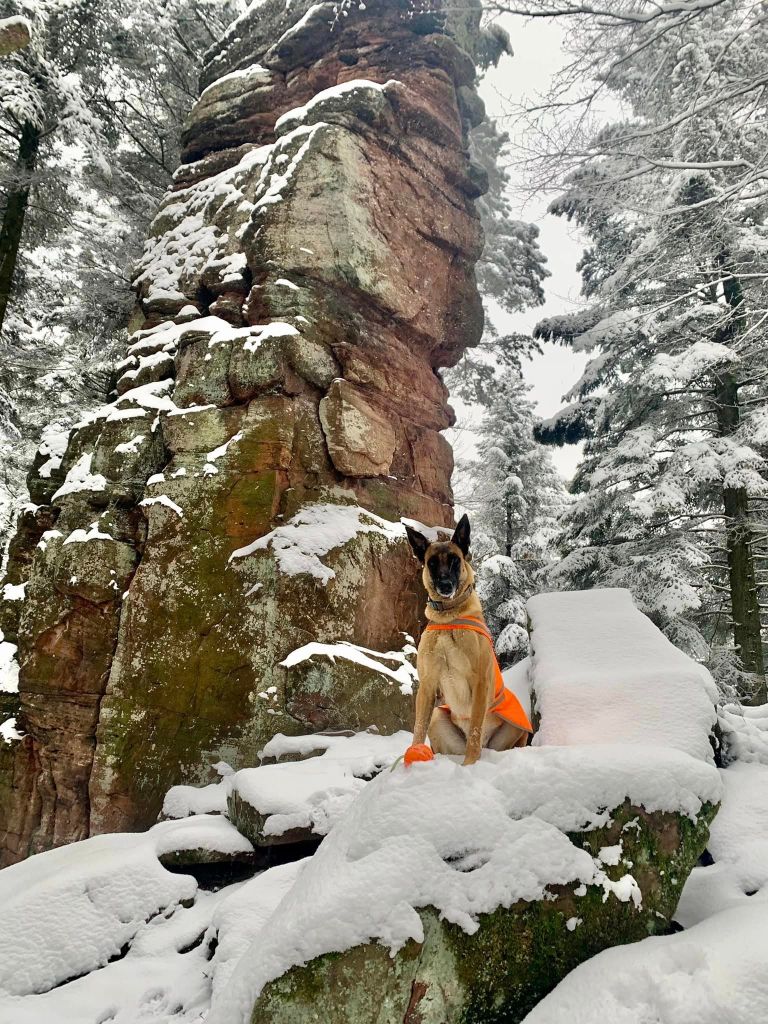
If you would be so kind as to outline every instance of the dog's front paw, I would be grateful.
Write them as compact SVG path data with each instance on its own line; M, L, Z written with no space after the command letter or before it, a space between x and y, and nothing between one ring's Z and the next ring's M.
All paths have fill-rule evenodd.
M462 761L462 766L470 766L476 763L479 759L479 754L473 754L467 753L463 762Z

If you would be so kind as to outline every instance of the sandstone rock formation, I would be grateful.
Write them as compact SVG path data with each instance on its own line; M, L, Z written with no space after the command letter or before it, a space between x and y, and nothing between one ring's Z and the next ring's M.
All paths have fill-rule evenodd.
M31 40L31 31L29 23L24 17L13 17L0 19L0 57L9 55L27 46Z
M471 5L455 16L393 0L356 5L265 0L240 19L210 55L201 96L187 125L183 161L157 214L135 280L140 325L119 368L112 401L74 428L62 460L40 454L29 478L35 509L24 516L9 564L9 581L26 583L26 599L0 611L5 640L19 641L21 741L0 746L0 841L6 861L98 832L144 827L156 819L165 789L179 781L208 782L212 762L248 765L270 734L371 724L380 704L392 729L410 719L410 697L373 674L369 714L361 712L355 685L345 685L343 663L332 677L280 665L293 651L313 641L347 641L379 651L398 650L417 629L420 602L399 520L404 515L433 524L451 523L451 451L442 434L452 415L437 369L453 364L480 337L482 314L472 269L482 243L473 203L484 184L466 156L467 130L482 116L469 51L478 37L479 7Z

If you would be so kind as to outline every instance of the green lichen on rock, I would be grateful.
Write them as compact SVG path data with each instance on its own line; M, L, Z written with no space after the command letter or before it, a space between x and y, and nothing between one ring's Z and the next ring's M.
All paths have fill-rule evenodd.
M543 901L518 903L480 916L478 929L472 936L456 925L443 921L431 907L419 912L425 930L423 943L410 942L392 958L382 944L368 943L340 953L327 953L303 967L294 967L265 987L252 1009L251 1024L350 1024L517 1024L571 969L604 949L668 931L682 886L705 846L716 807L704 804L695 822L681 814L649 813L627 802L614 812L607 827L569 836L572 842L596 855L604 848L622 844L620 863L604 870L614 882L630 870L642 891L642 905L622 901L599 886L556 886Z

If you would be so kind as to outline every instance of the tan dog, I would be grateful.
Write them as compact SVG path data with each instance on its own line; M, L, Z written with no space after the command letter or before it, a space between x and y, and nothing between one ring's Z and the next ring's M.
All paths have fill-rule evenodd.
M413 528L405 527L413 552L423 566L422 579L428 595L426 614L429 624L421 637L417 655L418 687L413 747L423 744L428 734L433 753L464 754L464 766L478 761L482 747L499 751L526 745L531 729L527 716L514 695L504 689L493 646L474 587L474 573L467 559L470 537L469 520L465 514L460 521L450 541L430 542ZM447 706L434 707L438 693L442 694Z

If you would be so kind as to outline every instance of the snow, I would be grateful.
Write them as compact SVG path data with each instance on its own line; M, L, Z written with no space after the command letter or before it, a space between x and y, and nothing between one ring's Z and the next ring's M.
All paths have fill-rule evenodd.
M154 850L158 857L177 851L185 851L201 849L229 855L253 853L253 847L250 841L238 832L236 828L225 818L217 814L199 814L179 820L163 822L153 827L146 835L154 838Z
M137 434L128 441L117 445L114 449L114 452L118 454L136 454L138 448L145 439L145 435L141 434Z
M590 745L598 743L652 744L680 749L695 757L709 760L712 754L708 737L715 720L716 687L706 669L673 646L643 613L638 611L628 590L608 588L587 591L541 594L529 600L527 607L532 627L532 679L542 726L532 742L545 745Z
M385 85L364 79L355 79L330 87L318 93L305 105L288 111L279 117L275 124L276 134L289 126L300 125L315 108L320 107L326 102L340 96L356 92L383 92L389 82ZM306 14L311 14L311 9Z
M402 730L389 737L366 732L348 736L309 736L296 739L279 734L265 746L261 756L283 756L287 753L305 753L322 750L320 756L300 760L243 769L226 779L223 784L266 817L263 832L269 836L278 836L292 829L307 829L317 835L326 835L348 810L356 797L368 783L360 776L369 776L394 763L410 743L411 734Z
M2 599L6 601L24 601L27 582L17 584L5 583L2 589Z
M225 455L230 444L235 443L242 439L242 432L239 431L220 446L217 448L207 453L207 458L209 462L214 462Z
M66 980L103 966L142 931L147 938L152 930L144 925L155 915L170 916L178 911L180 903L196 897L196 883L191 877L166 871L157 858L164 853L202 848L230 854L251 852L251 844L221 816L203 816L176 822L162 822L145 833L98 836L35 856L0 872L0 901L3 907L3 926L0 930L0 1019L4 1019L1 997L6 994L19 996L49 991Z
M62 485L54 494L51 500L55 501L70 494L86 491L102 491L106 489L107 482L105 477L99 474L91 474L92 453L84 453L69 470Z
M18 995L46 991L68 979L103 965L120 950L150 916L194 896L196 886L193 878L167 873L156 858L152 833L100 836L34 856L0 872L0 903L3 907L3 926L0 932L0 991Z
M404 526L407 526L415 530L431 543L442 541L450 540L454 532L452 528L444 527L436 527L428 526L414 519L402 517L400 521Z
M227 73L214 81L200 95L198 103L215 91L220 93L223 86L227 86L231 83L236 83L238 87L238 97L242 94L243 88L256 87L267 84L271 81L272 73L257 62L246 68Z
M284 524L246 546L235 550L229 557L230 562L249 556L259 551L273 550L280 571L288 575L309 574L325 585L336 576L334 570L322 562L321 558L348 543L359 534L377 533L392 542L405 536L402 525L384 519L356 505L318 504L305 507Z
M653 360L649 368L649 375L667 383L689 382L699 378L714 367L731 363L736 359L736 353L731 347L716 342L700 340L686 346L685 350L679 354L660 353ZM715 306L718 315L722 315L722 308Z
M140 356L138 360L138 365L125 371L121 376L121 380L135 380L141 372L143 370L167 364L169 370L173 362L173 357L171 353L161 350L147 355Z
M735 758L743 762L758 762L768 766L768 705L753 707L742 707L731 704L718 709L718 721L723 737L725 753L728 758Z
M412 644L406 646L403 651L380 652L358 646L346 641L333 644L314 642L305 645L292 652L279 664L283 667L290 668L314 657L326 657L333 663L338 658L356 663L397 683L402 693L409 695L413 693L413 688L418 679L415 667L408 659L408 655L415 655L416 649ZM393 661L399 666L393 669L381 662Z
M576 968L525 1019L525 1024L605 1024L725 1024L762 1024L768 1017L768 787L768 767L764 763L735 763L720 772L724 786L722 805L712 825L708 848L716 863L694 869L686 883L675 917L685 931L607 950Z
M59 468L66 450L70 431L55 423L47 426L43 431L38 453L43 456L48 456L47 460L38 467L37 475L45 479L49 479L52 472Z
M147 507L155 505L160 505L169 509L182 519L183 517L183 510L167 495L164 494L146 498L139 502L139 506Z
M257 938L261 930L309 861L301 860L296 862L273 868L254 878L227 895L214 911L207 937L217 936L218 942L212 963L213 975L212 1005L215 1009L220 999L225 998L232 974L239 960Z
M3 635L0 630L0 692L18 692L19 668L16 658L17 646L3 639Z
M306 829L319 836L325 835L344 815L357 794L365 787L367 779L396 762L410 743L410 733L402 731L390 736L383 736L371 730L359 733L319 734L292 736L276 734L259 753L259 758L276 758L278 763L226 772L221 782L198 788L190 786L174 786L166 796L163 808L164 816L180 819L207 812L227 814L227 796L233 791L268 819L263 830L266 835L278 836L291 829ZM274 696L276 688L270 687L258 695L264 700ZM286 756L294 759L281 762Z
M113 541L114 539L110 534L104 533L99 531L97 522L93 522L87 530L83 529L77 529L71 532L63 542L64 544L88 542L94 540L104 540Z
M765 951L768 946L768 914L765 907L753 906L747 909L726 911L682 933L644 940L640 943L608 949L575 969L523 1019L526 1024L603 1024L728 1024L764 1024L768 1010L768 978Z
M476 931L478 915L518 901L543 899L547 886L575 882L602 887L605 897L636 902L640 893L631 874L611 883L597 861L569 840L564 831L604 824L608 808L618 806L627 796L649 808L672 809L682 806L694 815L703 801L719 797L720 781L716 768L678 751L626 746L606 748L531 748L500 753L485 751L480 763L466 769L450 757L382 773L366 785L307 864L234 973L230 987L210 1015L208 1024L239 1024L246 1021L255 996L266 983L298 963L371 940L381 941L394 952L410 939L424 939L417 908L429 905L470 933ZM254 794L263 800L275 799L276 788Z
M0 738L7 744L22 739L22 734L16 729L16 718L12 717L0 723Z
M178 785L169 789L164 799L162 813L164 817L176 819L185 818L191 815L214 813L225 814L227 807L227 791L220 783L214 783L201 787L185 785Z

